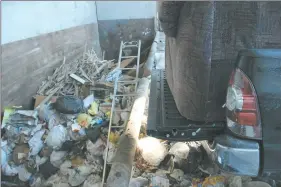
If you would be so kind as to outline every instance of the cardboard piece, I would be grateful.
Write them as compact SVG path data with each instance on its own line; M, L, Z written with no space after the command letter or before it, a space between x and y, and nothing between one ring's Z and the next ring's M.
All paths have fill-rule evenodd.
M35 101L34 108L35 108L40 105L40 103L48 96L44 96L38 95L36 96L35 97ZM54 96L50 99L54 100L58 97Z

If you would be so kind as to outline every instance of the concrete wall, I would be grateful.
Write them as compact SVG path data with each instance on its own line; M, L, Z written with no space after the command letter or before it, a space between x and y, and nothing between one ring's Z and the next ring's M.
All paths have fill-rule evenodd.
M29 1L3 1L1 10L2 16L1 25L2 33L1 37L2 57L1 100L2 106L11 105L23 105L26 109L31 106L32 97L36 92L39 86L48 75L51 75L53 70L60 65L64 56L69 60L82 53L84 49L85 43L87 43L88 48L93 47L100 54L100 49L98 29L96 13L96 5L94 1L70 1L66 2L60 1Z
M137 40L142 39L142 49L146 48L151 45L154 37L154 19L156 12L156 1L97 1L97 15L99 27L100 43L102 49L106 51L106 59L117 59L118 57L120 44L120 40L127 41Z
M154 18L156 9L156 1L97 1L97 7L98 19L101 20L132 19L147 19Z
M13 1L9 2L5 1L2 4L3 15L2 20L2 44L8 43L44 34L66 29L77 26L86 24L97 23L96 11L95 2L81 1L72 1L56 1L58 2L50 1L41 2L39 1Z

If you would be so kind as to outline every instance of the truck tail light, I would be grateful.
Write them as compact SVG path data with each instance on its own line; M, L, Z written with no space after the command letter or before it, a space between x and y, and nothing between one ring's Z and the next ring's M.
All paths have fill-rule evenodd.
M249 138L257 139L261 139L262 135L262 131L261 124L260 115L258 107L258 103L256 93L254 88L249 78L239 69L237 69L232 73L227 92L226 106L227 108L227 125L230 130L234 133L241 136Z

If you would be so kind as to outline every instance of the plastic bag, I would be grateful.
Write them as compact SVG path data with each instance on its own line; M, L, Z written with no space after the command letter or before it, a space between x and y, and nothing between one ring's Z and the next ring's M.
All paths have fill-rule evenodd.
M65 151L53 151L50 157L50 161L52 164L54 166L59 168L63 163L64 162L64 158L67 154L67 152Z
M48 123L48 127L50 131L54 126L56 126L60 124L60 120L61 120L59 115L56 111L52 109L51 105L42 105L39 109L39 118L44 121Z
M79 114L77 118L77 120L78 124L82 127L88 128L88 127L90 124L92 120L92 117L90 115L83 113L81 114Z
M41 130L35 133L34 135L28 142L30 148L30 152L29 154L33 156L33 155L37 155L41 150L43 148L44 144L42 140L42 136L43 136L45 132L44 128L43 130Z
M87 149L89 153L95 156L102 156L106 147L106 145L104 141L101 140L103 139L99 138L95 143L91 143L93 142L89 140L87 142Z
M80 99L76 97L72 96L62 96L64 97L59 97L54 104L54 107L58 112L66 114L77 114L83 111L84 107L84 105L83 100Z
M8 156L6 152L2 149L1 150L1 170L4 175L9 176L13 176L17 175L18 171L16 168L17 167L11 167L8 163Z
M116 69L112 71L107 75L106 80L107 82L111 82L117 79L119 79L119 78L122 73L122 71L118 69Z
M89 114L93 115L97 115L99 111L99 106L97 102L93 102L91 105L90 109L88 111Z
M8 163L9 160L8 160L10 153L11 155L12 150L7 145L7 141L3 141L2 143L1 141L1 168L2 174L4 174L6 176L14 176L18 174L18 171L16 167L14 166L10 166Z
M46 139L46 141L47 145L51 147L56 150L60 149L62 145L67 139L67 132L66 128L61 125L57 125L59 126L54 126L50 131Z
M1 165L1 170L3 175L4 174L6 176L14 176L18 174L18 172L17 167L13 166L8 165L10 164L4 164L6 165Z
M39 124L34 128L33 128L31 132L31 136L32 136L37 132L42 129L43 125L44 124Z
M22 165L18 167L18 176L21 181L25 182L31 179L32 175L32 174L28 172L24 165Z
M84 106L86 108L87 108L94 102L94 98L93 94L92 94L88 96L83 100Z
M91 168L85 165L83 166L81 166L74 170L74 169L69 172L69 176L68 181L71 186L77 186L81 184L87 179L90 174L91 174L92 170Z
M7 154L2 148L1 151L1 166L5 165L5 163L6 165L8 161L7 157Z

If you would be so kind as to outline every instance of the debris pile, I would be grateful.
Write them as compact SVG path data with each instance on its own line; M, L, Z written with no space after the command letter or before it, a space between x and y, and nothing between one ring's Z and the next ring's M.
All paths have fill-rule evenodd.
M58 95L74 95L78 96L80 91L81 86L87 84L94 84L96 81L101 79L102 75L104 75L104 71L107 71L109 67L113 66L113 60L107 61L109 60L100 60L96 54L94 50L90 50L84 53L82 56L75 60L69 61L69 62L64 58L63 62L60 67L55 70L52 76L48 76L48 79L42 83L37 93L39 95L50 95L54 90L59 89L56 93Z
M111 114L112 96L114 85L110 82L117 78L124 80L133 80L131 76L122 74L111 61L98 59L94 51L85 52L79 59L69 62L64 59L61 66L55 70L53 75L43 82L38 90L34 110L24 110L12 107L5 108L3 120L1 126L1 162L2 178L1 182L2 186L33 187L101 187L103 170L106 154L105 150L108 146L107 163L111 163L117 151L119 139L123 132L123 128L113 128L108 137L108 127ZM176 187L218 187L229 186L234 187L266 185L259 182L252 182L251 177L231 176L220 173L213 168L213 171L201 168L206 156L200 142L169 142L146 136L147 111L141 120L142 126L140 131L138 144L135 156L132 177L129 186L134 187L167 187L171 186ZM134 98L130 96L124 96L115 100L116 106L119 110L112 113L112 125L119 127L127 124L133 104ZM122 94L134 94L135 88L126 84L122 84L117 91ZM121 62L121 67L127 67L133 59L127 59ZM107 146L107 137L109 141Z
M7 176L14 176L18 175L19 180L25 182L31 186L77 186L84 184L83 186L91 186L101 182L101 177L103 166L103 158L106 145L108 122L109 124L108 111L102 112L99 108L101 101L94 100L88 109L82 106L87 103L82 100L78 102L79 99L72 96L59 97L55 102L50 102L44 105L37 110L29 110L5 109L5 117L2 125L1 164L2 173ZM119 137L122 132L116 131L110 134L109 154L108 159L112 159L116 150L116 145ZM92 107L94 105L98 106Z
M112 67L112 61L99 60L93 50L91 50L75 61L67 63L65 59L60 67L55 70L54 74L44 81L38 92L36 99L34 110L26 110L10 107L5 107L3 120L1 126L2 143L1 144L1 168L3 176L0 184L8 186L21 186L42 187L46 186L59 187L67 187L76 186L85 187L100 186L107 143L108 127L111 113L112 97L114 88L111 82L107 81L107 77L114 75L116 77L114 65ZM133 103L133 97L127 96L115 100L115 107L123 110L113 112L113 120L112 125L117 126L125 125L128 119L130 109ZM111 162L117 149L117 143L119 138L122 133L122 128L117 128L112 131L109 136L109 140L108 162ZM119 88L118 92L122 94L133 94L135 90L131 85L122 84ZM121 77L120 73L117 77Z

